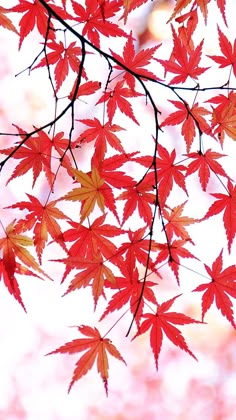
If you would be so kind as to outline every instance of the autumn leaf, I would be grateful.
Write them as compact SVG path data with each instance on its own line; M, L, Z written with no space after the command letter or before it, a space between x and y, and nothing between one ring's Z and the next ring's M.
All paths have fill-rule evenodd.
M19 34L19 33L15 27L12 22L6 15L6 14L10 11L0 6L0 26L2 26L4 28L14 32L17 34Z
M220 45L222 56L213 55L209 55L207 56L216 62L216 63L220 64L220 68L231 66L233 70L234 75L236 76L236 40L234 41L234 45L232 46L228 39L220 29L218 25L219 46Z
M132 216L135 210L137 210L141 218L148 224L152 217L154 207L155 199L155 194L151 191L153 191L153 184L152 184L144 179L142 183L138 184L134 181L132 186L128 186L117 198L117 200L125 200L123 212L122 225L128 220L128 218Z
M104 224L106 213L96 219L87 227L79 223L73 221L69 221L71 228L67 230L63 233L64 242L74 242L68 251L68 256L75 257L86 258L90 260L100 252L104 258L118 265L121 265L121 258L118 254L117 246L111 241L107 239L109 237L114 238L125 233L125 231L117 227L110 224ZM62 280L63 281L73 267L67 267Z
M102 337L97 329L84 325L77 328L79 332L89 338L79 338L67 343L55 350L47 354L48 355L59 353L67 353L71 354L86 351L77 362L70 385L69 384L68 392L70 392L72 385L90 370L97 360L97 368L105 387L106 394L108 395L108 390L109 364L107 355L109 354L126 364L126 363L119 352L109 339Z
M186 200L185 202L177 206L176 206L172 209L170 209L166 207L162 209L162 213L163 217L168 221L165 225L165 230L168 237L169 241L171 241L174 235L186 241L188 241L194 244L185 227L191 224L199 222L198 221L198 220L187 216L183 216L182 214L184 207L187 202Z
M81 219L81 224L85 218L89 216L93 210L96 203L103 213L105 209L104 202L104 197L101 191L101 187L103 186L104 180L100 177L99 173L96 168L93 168L91 176L79 170L71 168L72 171L77 182L81 184L81 188L76 188L61 198L61 200L78 201L82 201L82 205L80 213Z
M174 184L176 184L188 195L185 183L185 176L186 166L174 163L176 156L176 151L174 148L170 154L167 149L159 144L158 147L158 156L156 160L157 173L158 185L158 195L159 201L162 206L164 205L172 189Z
M206 214L201 220L207 220L208 218L223 212L223 221L226 234L228 242L228 249L230 253L231 248L236 232L236 188L229 179L227 188L228 190L228 194L216 193L210 194L217 199L213 203L208 210Z
M16 273L33 275L39 277L32 272L26 270L24 273L24 266L31 268L36 271L46 276L44 272L40 267L34 258L25 247L33 245L33 240L27 236L17 234L15 228L15 220L5 228L5 236L0 239L0 250L2 250L2 257L0 260L0 274L3 279L5 284L10 292L21 305L25 311L25 307L22 300L18 283L15 277ZM22 269L17 259L19 259L24 265Z
M48 14L45 8L39 0L36 0L32 3L28 1L24 0L19 0L18 4L10 9L9 11L24 14L21 18L19 23L20 27L20 34L19 49L20 49L24 40L34 28L36 26L40 34L44 37L46 36L48 24L49 23L48 18ZM55 39L55 33L51 30L48 34L48 39ZM68 16L61 8L62 16L66 17ZM54 25L50 22L51 28ZM47 1L51 7L52 5L47 0Z
M169 125L177 125L182 124L181 133L185 139L187 151L189 152L191 146L196 134L196 128L206 133L210 133L210 126L203 117L204 116L210 114L208 110L203 107L199 107L197 102L190 108L187 103L185 103L178 101L169 101L179 110L173 113L172 113L161 123L161 127Z
M150 343L154 356L155 361L156 369L158 369L158 361L162 345L163 338L163 334L176 346L187 352L189 354L195 359L198 360L188 347L186 342L179 329L176 328L173 324L181 325L193 323L202 323L199 321L197 321L181 313L173 312L167 312L170 308L174 302L180 295L178 295L173 298L157 306L156 313L147 313L143 315L144 320L141 324L137 333L133 338L134 339L148 331L150 328Z
M12 174L8 179L7 184L16 177L21 176L32 170L33 174L33 182L32 186L34 187L36 181L40 175L43 170L49 183L52 188L53 185L54 175L51 169L51 158L52 142L48 135L42 130L39 133L29 138L15 151L16 147L11 147L7 149L1 149L0 153L7 155L14 152L12 158L16 159L20 159L21 161L15 168ZM21 137L25 137L26 133L19 129L17 130L21 133Z
M142 50L136 53L135 51L132 33L131 33L128 38L123 50L123 58L119 55L111 50L111 53L114 58L120 62L130 70L125 72L124 77L125 81L132 91L135 91L135 79L132 73L139 75L142 79L146 77L151 78L155 80L161 80L155 75L150 71L145 68L151 61L154 57L155 51L162 45L160 44L153 47ZM117 66L114 67L118 69L124 71L123 67Z
M77 46L75 41L70 43L66 48L62 42L56 43L55 41L47 42L47 47L54 51L49 53L48 52L47 57L45 57L35 66L32 68L34 69L45 66L55 65L54 73L56 84L56 92L59 90L62 84L68 75L70 69L73 71L78 73L80 64L79 56L81 55L81 48ZM82 75L85 78L87 78L83 68Z
M169 84L175 84L184 83L190 76L193 80L197 80L200 75L205 72L208 68L199 67L200 62L202 53L203 41L201 41L199 45L189 52L186 49L186 48L172 26L172 32L174 45L170 60L155 59L164 67L166 72L177 74L174 78L170 80Z
M126 24L127 22L128 14L133 10L141 5L147 1L145 0L123 0L123 3L124 13L122 17L124 18L124 23Z
M131 119L138 125L140 124L135 117L133 111L132 107L130 103L126 98L130 98L135 97L142 96L142 94L136 92L127 87L124 86L124 81L119 81L112 90L106 91L104 93L96 104L103 103L107 103L107 114L109 119L109 123L111 124L115 113L117 109L121 109L119 110L126 115Z
M191 163L187 166L186 177L192 174L197 171L199 179L203 191L206 191L207 186L209 182L211 171L215 174L223 176L229 178L221 165L216 161L226 155L215 152L208 148L205 153L199 152L201 151L187 154L189 158L193 159Z
M75 141L76 144L79 145L83 143L88 143L95 140L95 152L97 155L99 160L103 160L107 150L107 143L113 148L120 152L125 154L125 151L120 140L115 133L124 130L122 127L116 124L111 124L108 122L102 124L96 117L93 119L78 120L82 123L85 124L90 127L90 128L82 132L79 136Z
M76 21L84 24L82 31L82 35L87 37L92 43L98 47L100 47L100 36L101 34L107 37L118 37L127 36L125 32L116 24L109 20L114 17L121 7L121 3L114 0L107 2L102 2L91 0L86 0L84 8L81 4L72 0L72 6L75 14L74 19Z
M223 270L223 261L222 256L223 250L221 250L220 254L213 263L211 268L205 264L205 268L207 272L211 279L210 283L205 283L200 285L192 291L204 292L202 296L202 320L204 319L205 315L208 310L212 305L214 300L218 309L221 311L222 315L226 317L235 329L236 327L233 312L233 304L229 296L235 299L236 297L236 265L230 266Z
M107 307L100 319L100 321L105 318L108 314L113 312L122 308L129 302L130 306L130 310L134 317L135 314L135 319L137 326L139 326L143 312L144 305L145 301L152 302L150 303L156 304L156 298L154 293L151 288L158 284L145 279L145 285L143 279L139 279L138 271L137 268L130 270L126 270L126 263L128 266L128 259L126 259L124 266L123 272L126 277L116 277L116 283L105 282L106 287L111 289L118 290L112 297L109 302ZM136 314L137 305L139 305L138 310ZM139 300L142 302L139 304Z
M178 285L179 283L179 266L181 265L180 258L193 258L198 260L198 258L194 255L187 249L183 246L189 242L182 239L176 239L169 243L156 243L153 245L153 249L159 250L155 263L157 264L163 262L167 260L167 262L169 266L172 270L175 275Z
M29 214L28 214L22 219L18 220L15 226L15 231L19 233L24 232L33 228L34 236L33 240L40 264L41 264L42 260L42 253L48 240L48 232L54 241L55 241L67 252L65 245L63 236L61 228L56 219L64 219L68 220L70 218L63 213L56 206L57 201L52 201L44 205L35 197L29 194L27 194L30 201L22 201L15 204L6 208L17 208L21 210L28 210Z
M111 269L106 265L105 265L102 257L99 251L97 255L93 255L92 259L70 256L67 258L62 259L54 260L53 261L61 262L67 265L67 264L72 268L83 270L77 273L71 282L67 290L64 295L65 295L75 290L92 285L92 292L94 300L95 305L95 309L99 298L103 293L104 283L105 279L112 283L116 283L116 280Z
M81 96L85 96L90 95L94 93L101 88L101 83L97 81L91 81L91 80L84 83L80 84L76 97L76 99L80 98ZM77 79L76 79L73 86L72 90L68 97L69 100L72 100L75 93L75 88L77 85Z

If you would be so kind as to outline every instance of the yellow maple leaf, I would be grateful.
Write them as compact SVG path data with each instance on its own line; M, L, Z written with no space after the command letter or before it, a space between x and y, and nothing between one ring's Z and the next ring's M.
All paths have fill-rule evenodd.
M90 215L94 208L96 203L103 213L105 208L104 203L104 197L102 193L101 188L105 181L101 178L97 169L93 168L90 176L82 171L75 169L71 169L76 180L81 184L81 188L76 188L74 189L63 197L64 200L77 201L82 201L82 205L80 214L81 216L81 222Z

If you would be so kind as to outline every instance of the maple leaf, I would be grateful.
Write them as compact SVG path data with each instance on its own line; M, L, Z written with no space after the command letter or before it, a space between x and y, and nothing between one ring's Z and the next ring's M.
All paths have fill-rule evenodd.
M159 144L158 147L158 152L159 156L156 160L157 173L158 185L158 198L162 207L164 205L172 189L174 184L176 184L188 195L185 184L185 176L183 172L187 171L184 165L175 164L174 162L176 157L176 151L174 148L170 154L167 149Z
M33 272L21 269L21 265L17 262L16 257L27 267L32 268L45 276L46 275L40 267L34 258L25 247L33 245L33 240L26 236L17 234L15 230L15 221L14 221L8 225L5 230L6 235L0 239L0 248L2 251L2 257L0 260L0 274L3 278L5 284L10 292L21 305L25 309L24 305L22 301L18 283L15 277L15 273L19 272L25 274L33 275L37 277Z
M224 21L226 25L227 26L228 26L227 23L225 11L226 0L215 0L217 1L217 5L219 9L221 14L223 17Z
M79 88L77 92L76 99L77 99L81 96L85 96L90 95L94 93L101 88L101 83L97 81L91 81L91 80L80 85ZM68 95L68 99L72 100L73 97L75 93L75 89L77 85L77 79L76 79L73 86L71 93Z
M232 182L229 179L227 187L229 194L215 193L210 194L217 199L210 207L205 215L201 220L205 220L212 216L216 215L223 212L223 218L224 226L228 242L228 249L230 253L231 248L236 232L236 186L233 186Z
M176 33L172 25L171 24L172 30L174 47L171 56L169 60L155 59L162 64L165 69L165 71L177 74L168 84L175 84L184 83L190 76L193 80L197 80L199 76L209 68L198 67L201 57L202 51L203 41L196 47L192 51L188 52L185 46L181 40Z
M135 231L131 231L129 228L128 234L129 242L124 242L120 247L118 251L120 255L126 254L127 271L131 273L134 271L137 264L137 261L146 267L149 253L150 253L150 240L145 238L146 226ZM149 264L153 264L150 257ZM154 242L153 240L152 246L154 246Z
M151 313L144 314L142 317L146 319L143 322L140 326L138 331L133 338L134 339L148 331L150 328L150 343L154 356L155 361L156 369L158 369L158 361L162 345L163 332L167 337L174 345L179 347L183 350L190 354L193 358L197 360L195 356L188 347L186 342L179 329L176 328L173 324L181 325L193 323L200 323L202 322L193 319L181 313L173 312L167 312L170 308L174 302L180 295L178 295L173 298L157 306L157 310L155 314Z
M116 277L116 284L105 282L106 288L116 289L120 290L114 294L109 302L107 307L100 319L100 321L105 318L108 314L120 309L123 308L126 303L130 302L130 307L131 313L136 315L135 319L137 326L139 326L141 318L143 311L145 300L154 304L157 304L154 291L150 288L158 284L145 279L145 285L143 285L143 281L139 280L138 271L136 267L133 271L129 270L125 277ZM139 305L138 312L135 314L138 303L141 298L141 302ZM127 265L129 260L126 260Z
M100 176L104 179L104 183L102 188L102 192L104 197L105 206L113 213L120 225L120 222L116 207L116 203L117 199L114 195L114 188L120 189L126 187L133 186L135 181L129 176L125 172L116 170L118 168L129 161L129 158L136 153L130 154L116 154L109 158L102 160L100 160L95 152L92 158L92 165L98 169Z
M116 110L119 108L121 112L128 116L130 118L138 125L140 125L134 115L131 105L125 98L128 98L142 96L142 94L136 92L127 87L124 87L124 81L119 81L111 91L105 91L104 93L96 104L103 103L107 102L107 112L110 124L111 124Z
M43 6L39 0L35 0L31 3L25 0L19 0L18 4L10 9L9 11L24 14L20 20L19 24L20 26L20 34L19 49L21 48L23 40L25 39L34 28L36 25L40 34L45 38L47 33L47 39L55 39L55 34L53 30L48 30L48 26L49 22L48 13L44 6ZM66 18L67 14L60 8L58 8L61 14L62 14L62 18ZM54 6L46 0L46 1L50 7ZM53 28L52 22L50 22L50 27Z
M129 71L125 71L124 77L125 81L132 91L135 91L135 78L132 73L137 74L140 78L145 79L145 77L150 78L155 80L159 80L156 75L144 68L148 65L153 57L155 52L162 44L149 48L139 51L136 55L133 41L132 32L128 38L123 50L123 57L114 52L110 50L113 57L124 65ZM114 67L124 72L124 68L118 66Z
M67 48L62 42L56 43L55 41L47 42L47 47L54 51L49 53L48 52L47 56L42 59L39 64L33 67L33 69L45 66L53 65L55 64L54 72L56 84L56 93L59 89L66 78L69 72L69 68L73 71L78 73L80 65L80 61L78 57L81 55L81 47L76 46L76 42L71 42ZM82 76L87 79L84 69L82 71Z
M55 207L57 202L58 201L52 201L44 205L35 197L29 194L27 194L30 201L22 201L15 204L7 207L8 208L18 208L21 210L28 210L29 214L28 214L22 219L18 220L15 226L15 230L17 233L26 231L31 230L34 226L34 236L33 240L40 264L41 264L42 260L42 253L48 240L48 232L54 241L55 241L67 252L64 242L63 235L61 231L61 228L56 219L70 219L61 211Z
M105 208L104 203L104 197L101 191L101 187L104 185L104 180L100 177L99 173L96 168L93 168L90 176L82 171L76 169L71 168L72 173L76 179L83 187L73 189L73 190L65 195L61 200L82 201L82 205L80 213L81 219L81 224L84 220L84 219L90 215L94 208L96 203L97 203L101 211L104 212Z
M121 257L117 253L117 248L114 243L107 239L107 237L113 237L119 236L125 233L125 231L115 226L108 224L104 224L106 214L101 216L94 220L94 222L87 227L84 226L80 223L69 221L71 228L63 233L63 237L65 242L70 242L75 241L73 245L69 248L68 254L73 257L78 256L82 258L87 258L90 260L100 252L103 257L112 262L116 262L117 266L121 264ZM67 268L62 280L62 283L70 270Z
M226 156L226 155L215 152L208 148L204 154L200 151L192 153L187 154L187 156L194 160L187 166L186 177L198 171L198 175L203 191L206 191L207 186L210 179L210 174L211 170L214 174L217 174L223 176L229 179L228 175L226 173L221 165L216 160L220 158Z
M96 327L93 328L88 326L83 325L78 327L78 331L88 338L79 338L67 343L55 350L47 354L48 355L59 353L67 353L72 354L87 350L77 362L70 385L69 386L68 391L69 393L73 384L89 371L95 363L97 358L97 369L103 381L106 393L108 396L108 381L109 373L108 375L109 367L107 353L127 364L119 352L109 339L102 337Z
M120 2L114 0L108 1L103 1L85 0L85 7L78 3L72 0L72 5L75 15L74 19L80 23L84 24L82 31L82 35L87 37L92 43L98 47L100 47L100 34L101 34L107 37L118 37L127 36L125 32L116 24L110 21L109 19L115 16L116 13L120 11L121 6Z
M198 103L195 104L190 108L187 103L183 103L179 101L175 101L169 100L179 110L169 115L161 124L161 128L167 125L178 125L183 122L181 133L185 139L187 151L189 152L191 146L196 134L196 125L202 132L209 133L210 129L209 125L203 117L203 116L211 113L207 109L198 106Z
M88 143L95 140L95 152L97 155L99 160L103 159L107 151L107 143L113 148L120 152L125 154L125 151L119 139L115 133L124 130L126 130L118 125L114 124L113 125L108 122L101 124L99 120L95 117L94 119L90 119L80 120L79 121L88 126L91 127L80 134L78 138L74 141L78 145L82 143Z
M153 189L153 184L150 184L150 182L145 182L145 178L144 181L138 184L134 181L132 186L128 186L128 188L117 197L117 200L126 200L123 212L122 225L127 221L129 217L131 217L136 209L137 209L141 218L148 224L152 218L153 211L156 195L152 193Z
M232 66L233 71L235 76L236 76L236 41L235 39L233 47L227 38L220 29L217 25L218 31L220 49L221 47L222 56L213 55L209 55L207 56L216 62L216 63L220 64L220 68L229 67L227 66Z
M128 14L133 10L141 5L147 1L145 0L123 0L123 3L124 13L122 17L124 20L125 25L127 22Z
M174 273L178 284L179 284L179 266L181 265L180 260L180 258L193 258L198 260L198 258L192 254L189 250L187 250L184 246L184 245L189 242L182 239L176 239L169 243L162 244L160 243L156 243L153 245L153 249L159 250L159 252L155 263L157 264L166 260L168 260L168 264Z
M162 214L164 218L168 221L165 225L165 230L169 240L170 242L175 234L178 238L179 237L185 241L190 241L193 245L194 243L185 228L186 224L187 226L191 224L199 222L197 219L191 218L187 216L182 216L182 214L184 207L187 202L186 200L185 202L177 206L176 206L172 209L163 208L162 210Z
M0 6L0 26L2 26L4 28L14 32L17 34L19 34L19 33L15 27L12 22L6 15L9 11L3 7Z
M226 134L235 141L236 139L236 93L231 90L227 96L221 94L206 101L214 104L218 104L217 108L213 108L212 115L212 123L213 135L217 134L222 147L224 140Z
M7 155L13 152L12 158L17 159L21 159L21 162L17 165L9 179L8 178L7 184L13 179L26 173L30 170L34 171L33 172L33 182L32 186L34 187L36 181L42 171L44 171L49 184L52 188L54 177L53 173L51 170L51 159L52 141L44 131L40 131L38 134L29 138L14 152L17 147L11 147L7 149L1 149L0 153ZM22 139L27 134L24 133L19 129Z
M69 256L69 257L62 259L52 260L57 262L61 262L73 268L76 268L80 270L84 270L76 274L63 296L69 293L82 287L92 286L92 292L94 300L95 309L99 298L103 293L104 283L105 279L112 283L116 283L116 280L111 269L105 265L101 255L98 251L98 255L93 255L92 259Z
M220 254L213 263L211 268L205 264L205 268L211 279L210 283L202 284L192 291L204 292L202 296L202 321L204 318L206 313L213 303L214 299L217 307L221 312L223 316L225 316L235 329L236 327L234 320L233 311L233 306L232 302L229 297L230 296L236 299L236 265L230 266L223 270L222 269L223 262L222 259L222 254L223 250L221 250Z

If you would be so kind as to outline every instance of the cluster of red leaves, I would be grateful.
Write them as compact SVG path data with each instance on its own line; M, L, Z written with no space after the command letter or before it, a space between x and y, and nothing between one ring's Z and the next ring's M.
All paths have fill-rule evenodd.
M217 307L235 328L231 297L236 298L236 267L232 265L223 270L222 250L211 267L204 265L211 282L198 285L194 291L202 291L202 321L197 321L184 314L168 311L180 295L158 305L157 295L162 266L167 263L180 286L180 267L184 258L198 259L194 249L195 243L188 229L189 225L202 223L215 215L222 214L229 253L236 233L236 195L234 183L218 160L226 156L208 147L204 150L204 141L223 146L227 138L236 140L236 95L233 89L208 97L203 104L180 96L181 86L190 83L186 88L198 93L202 75L211 68L200 66L205 43L194 44L193 35L202 14L206 24L210 0L177 0L170 18L173 42L173 46L169 59L162 59L161 43L138 51L133 33L127 32L120 22L126 23L131 11L147 2L143 0L85 0L84 5L74 0L61 1L60 7L52 0L19 1L9 10L0 7L0 25L18 35L20 49L32 30L38 31L44 41L38 63L34 62L34 70L44 66L50 77L55 98L62 88L67 91L66 98L68 104L62 114L56 113L56 120L28 132L16 126L19 142L8 148L1 147L0 153L5 157L0 164L2 168L10 158L18 161L7 182L11 182L32 172L32 188L44 174L48 184L48 193L43 201L28 192L27 199L7 207L25 214L7 226L0 241L2 256L0 260L0 275L11 294L24 307L17 279L17 275L47 276L41 268L43 253L51 241L59 245L65 256L54 260L64 265L63 283L75 271L65 294L84 288L91 290L95 309L99 300L108 299L106 308L101 316L100 321L115 311L127 308L138 329L133 339L150 331L150 344L157 368L164 334L174 344L194 357L177 325L203 322L205 314L215 300ZM78 338L50 353L84 353L77 363L69 388L97 362L97 367L108 393L108 353L123 362L123 358L109 339L95 328L80 326L77 330L87 338ZM171 147L166 140L160 142L157 136L149 136L154 152L144 155L135 150L127 152L124 139L128 132L128 122L136 126L142 124L135 110L135 104L141 102L145 95L156 117L156 130L166 133L168 126L177 126L184 147L180 154L177 147ZM183 214L191 195L188 179L194 178L203 195L208 193L208 185L214 175L223 191L211 193L215 200L201 218L197 219ZM219 64L221 68L229 66L236 77L235 49L218 26L219 44L222 55L211 55L210 59ZM101 56L109 65L106 80L90 80L86 60L87 54ZM156 105L150 87L150 82L155 86L159 84L172 92L177 100L169 99L174 110L158 120L159 110L166 114L168 105ZM83 95L94 101L94 116L82 120L77 111ZM79 169L79 154L87 142L93 145L93 153L86 172ZM104 38L118 37L123 44L123 52L119 54L112 48L107 52L100 49ZM73 119L71 131L57 132L56 123L71 107ZM56 192L59 172L63 174L69 186L62 196L51 201L52 190ZM73 217L59 207L69 201L74 203ZM171 206L170 201L177 189L186 198ZM6 13L19 13L19 30L15 27ZM217 5L226 24L225 0L217 0ZM164 75L152 70L157 61L164 67ZM34 247L39 263L27 250L28 245ZM163 80L169 72L175 75L166 85ZM67 32L71 31L76 39L67 43ZM51 137L46 128L54 124L55 130ZM122 126L118 121L122 113ZM63 31L56 30L60 24ZM178 90L172 85L180 85Z

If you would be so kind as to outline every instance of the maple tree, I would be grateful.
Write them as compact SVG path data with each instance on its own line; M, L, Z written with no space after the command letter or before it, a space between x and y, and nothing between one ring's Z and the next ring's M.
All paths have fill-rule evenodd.
M9 224L1 220L2 234L0 240L0 276L11 295L27 310L21 296L18 275L25 275L50 281L55 280L43 268L45 258L64 267L61 283L69 282L65 295L85 287L91 295L94 303L92 310L96 312L103 306L98 326L80 325L77 331L84 336L77 338L48 353L83 353L77 362L69 388L96 364L108 395L108 355L126 363L120 352L107 336L112 332L114 340L117 322L125 316L128 321L124 336L132 335L132 340L149 333L150 346L157 369L164 337L196 359L177 325L206 323L205 315L214 302L223 316L236 328L232 301L236 296L236 266L229 263L223 270L224 256L231 257L236 233L236 204L235 181L230 173L226 150L236 137L235 50L236 40L231 43L223 32L229 24L226 14L227 0L178 0L174 3L167 23L172 35L172 48L170 54L161 43L139 45L137 36L129 23L133 11L146 5L149 0L86 0L82 4L73 0L19 0L10 8L0 7L0 28L14 32L19 51L26 47L28 38L38 35L38 52L27 69L29 73L46 72L55 106L51 118L47 116L43 125L30 120L28 128L12 122L14 128L9 132L0 132L0 169L2 173L10 167L5 188L24 179L25 198L7 206L1 201L2 212L12 216ZM184 295L181 290L181 269L196 272L190 261L198 262L199 283L191 292L203 292L199 305L202 311L202 319L195 319L183 313L168 311ZM220 244L213 262L203 261L198 248L202 240L211 244L209 235L199 239L191 228L203 226L219 215L226 235L225 247ZM199 23L208 27L210 6L221 13L221 21L215 23L221 53L206 54L204 39L197 41L195 35ZM174 279L181 293L162 297L161 285ZM196 217L187 214L191 206L196 206L195 190L205 200ZM205 86L205 74L209 74L209 79L215 71L224 80L211 86ZM144 125L145 135L138 150L134 137ZM102 321L117 315L118 319L104 332ZM36 187L45 178L45 193L37 197ZM140 116L140 109L153 121L150 128ZM58 257L49 253L52 242L58 246ZM99 63L102 67L102 73L90 70ZM111 48L106 46L107 37L115 40ZM206 270L209 281L201 283ZM26 247L32 247L31 254Z

